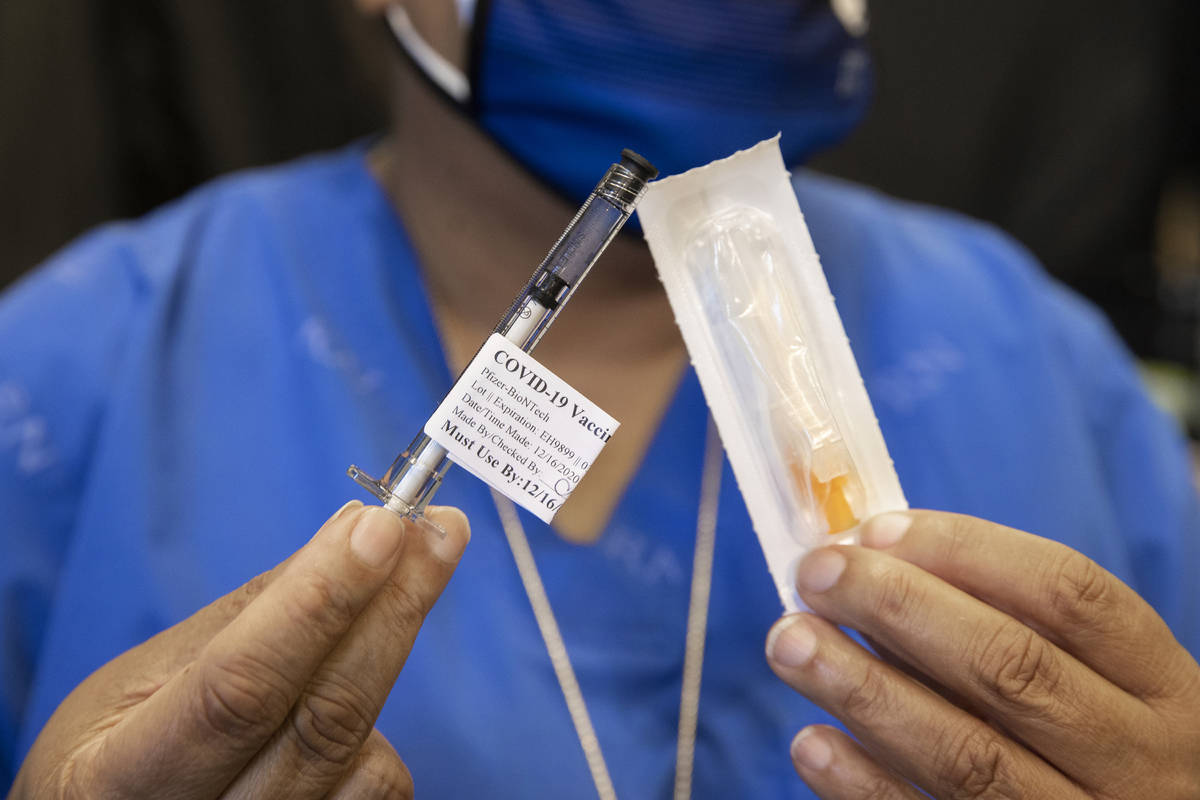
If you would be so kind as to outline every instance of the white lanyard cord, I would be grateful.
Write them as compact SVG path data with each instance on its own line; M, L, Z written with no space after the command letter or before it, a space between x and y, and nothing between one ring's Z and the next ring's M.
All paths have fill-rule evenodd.
M581 691L546 593L524 530L512 501L492 489L493 498L520 576L533 611L595 785L600 800L616 800L616 794Z
M707 428L705 456L697 521L696 539L685 643L685 648L677 742L674 800L689 800L691 793L703 658L707 629L707 621L712 581L717 514L723 466L723 448L714 422L710 415Z
M711 585L716 522L723 460L721 442L710 416L706 438L705 455L697 517L697 529L687 624L677 743L674 800L690 799L704 646L707 629L707 616ZM575 729L600 800L616 800L616 795L606 763L563 639L547 596L526 534L513 502L493 489L492 494L502 526Z

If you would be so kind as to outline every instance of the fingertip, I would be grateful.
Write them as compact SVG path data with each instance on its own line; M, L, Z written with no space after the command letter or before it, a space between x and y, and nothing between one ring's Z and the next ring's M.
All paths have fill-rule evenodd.
M815 631L802 614L792 614L784 617L775 624L768 635L766 646L766 653L769 663L786 671L804 666L812 659L818 643Z
M312 534L305 546L311 546L336 524L342 524L352 521L363 506L362 502L358 500L351 500L343 505L326 519Z
M329 517L322 527L338 520L344 516L353 512L358 509L363 507L363 503L356 499L346 503Z
M802 597L806 594L818 594L826 592L836 584L847 566L846 556L837 549L826 547L808 552L797 565L795 573L796 588Z
M456 563L461 557L471 537L470 526L467 516L460 509L450 506L429 506L425 512L425 518L439 528L445 534L432 543L435 556L448 563Z
M426 510L426 515L433 521L449 533L452 528L460 532L462 536L469 540L470 536L470 527L469 520L464 512L454 506L429 506Z
M777 640L782 631L791 624L798 615L796 614L786 614L778 619L771 627L766 638L765 645L765 652L768 659L770 659Z
M405 529L401 519L395 514L382 507L370 505L357 515L357 519L350 533L349 542L351 551L361 562L374 569L382 569L392 563L399 551L403 540Z
M868 519L861 527L859 541L862 546L874 549L886 549L898 543L912 527L913 521L912 515L906 512L886 512Z
M793 740L790 747L790 753L794 764L798 769L817 770L823 770L827 768L833 759L833 750L827 736L822 733L820 726L808 726L800 731Z

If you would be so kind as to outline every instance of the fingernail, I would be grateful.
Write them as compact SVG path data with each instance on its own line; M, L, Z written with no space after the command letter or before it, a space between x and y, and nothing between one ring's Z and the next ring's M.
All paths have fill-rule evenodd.
M907 514L896 512L888 512L874 517L866 522L859 541L863 546L878 549L882 549L890 547L897 543L908 531L912 523L912 517Z
M400 518L392 512L380 507L367 508L359 518L350 536L350 547L353 554L364 563L375 569L387 566L399 550L403 537L404 526Z
M790 748L793 761L800 766L813 770L823 770L830 764L833 755L831 747L824 737L818 734L816 728L810 726L800 731L794 739Z
M800 590L816 593L824 592L835 584L846 567L846 559L838 550L822 549L811 552L798 565L796 576L797 585Z
M813 657L817 643L816 636L807 622L801 616L793 616L787 622L773 630L767 642L767 655L769 659L780 666L792 668L803 666Z
M425 518L440 528L445 536L431 535L430 539L433 554L442 561L453 564L460 559L470 539L470 526L466 515L459 509L447 506L431 506L426 509Z

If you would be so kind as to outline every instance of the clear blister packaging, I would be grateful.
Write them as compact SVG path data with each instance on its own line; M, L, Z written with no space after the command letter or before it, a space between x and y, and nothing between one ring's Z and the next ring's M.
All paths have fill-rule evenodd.
M789 612L802 607L793 589L793 566L804 553L825 544L852 541L854 525L873 514L907 507L905 499L801 212L775 138L719 161L651 184L638 213L661 278L719 430L783 604Z

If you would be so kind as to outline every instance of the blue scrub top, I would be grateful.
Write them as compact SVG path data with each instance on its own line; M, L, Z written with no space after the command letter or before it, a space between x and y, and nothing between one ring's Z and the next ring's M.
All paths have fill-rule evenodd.
M137 222L104 226L62 252L0 299L0 637L0 783L11 776L56 704L91 671L286 557L358 489L344 475L348 463L383 469L418 429L451 383L411 244L358 148L215 182ZM1174 428L1146 401L1128 357L1098 314L1050 280L1010 241L985 226L810 174L800 174L796 189L907 495L913 505L970 513L1058 539L1098 560L1150 600L1194 653L1200 645L1197 508L1186 454ZM706 414L697 380L686 374L637 475L597 544L570 545L527 514L522 514L617 788L622 797L670 797L689 583ZM449 477L437 501L462 507L471 518L474 540L429 620L377 724L409 765L421 797L584 797L592 791L588 771L485 486L460 472ZM828 718L772 676L763 657L764 636L781 610L734 481L725 469L696 752L695 797L810 797L789 765L788 742L798 727Z

